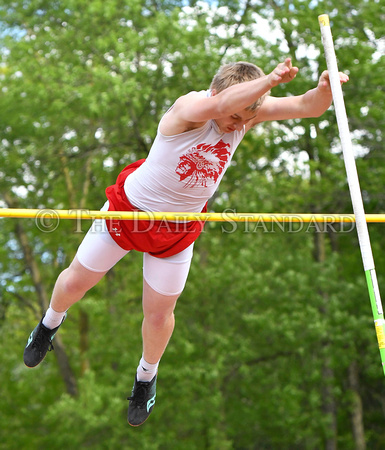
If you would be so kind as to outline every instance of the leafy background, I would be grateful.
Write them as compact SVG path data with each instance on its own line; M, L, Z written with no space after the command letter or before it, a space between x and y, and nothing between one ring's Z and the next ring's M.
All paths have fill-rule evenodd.
M197 242L189 282L176 307L177 327L160 367L156 408L148 422L137 430L126 425L127 400L141 351L141 254L131 253L73 308L55 340L55 349L37 369L26 369L21 356L28 335L45 310L57 275L68 265L89 226L89 222L0 219L0 273L1 379L0 415L1 449L73 448L116 449L382 449L385 445L385 386L355 228L304 226L299 228L269 224L209 223ZM177 97L189 91L206 89L220 64L235 60L250 60L268 72L289 54L301 71L292 83L275 88L274 96L298 95L315 86L320 73L326 68L317 17L326 12L330 17L339 67L351 76L344 92L366 213L385 213L383 133L384 89L384 5L379 1L310 1L258 0L209 2L154 0L3 0L0 6L0 128L0 206L26 208L100 208L105 200L104 190L126 164L148 155L159 118ZM243 141L216 195L209 205L210 211L265 212L348 213L352 211L333 107L320 118L262 124ZM369 228L380 287L384 285L385 262L383 224L371 224Z

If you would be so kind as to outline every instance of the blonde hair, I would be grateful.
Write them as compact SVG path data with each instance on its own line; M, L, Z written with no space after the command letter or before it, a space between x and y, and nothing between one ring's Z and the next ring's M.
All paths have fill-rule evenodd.
M251 63L241 61L222 65L217 73L213 78L210 87L211 91L215 89L217 93L218 93L233 85L257 79L265 75L262 69ZM260 107L266 96L270 94L270 90L256 101L245 109L254 111Z

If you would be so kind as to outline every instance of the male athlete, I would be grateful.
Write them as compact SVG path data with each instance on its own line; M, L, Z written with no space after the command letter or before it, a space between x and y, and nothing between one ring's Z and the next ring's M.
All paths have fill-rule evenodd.
M104 208L111 211L136 210L155 212L204 212L207 202L216 190L241 140L252 127L261 122L320 116L330 107L332 99L328 71L322 72L317 86L302 95L280 98L270 96L270 90L280 84L294 80L298 70L288 58L267 75L255 65L243 61L222 66L214 77L209 90L189 93L179 98L161 119L155 140L147 158L130 165L121 172L115 184L106 189L107 201ZM31 334L24 352L24 362L29 368L38 365L52 347L52 339L64 320L68 309L79 300L124 256L132 250L143 251L143 292L142 355L137 370L128 409L128 422L133 426L141 425L148 417L154 407L158 366L174 329L174 310L177 300L184 288L192 259L194 242L202 230L202 224L194 221L182 225L170 221L167 227L150 219L144 222L96 220L82 242L71 265L60 274L55 285L48 310ZM348 81L347 75L340 73L341 84Z

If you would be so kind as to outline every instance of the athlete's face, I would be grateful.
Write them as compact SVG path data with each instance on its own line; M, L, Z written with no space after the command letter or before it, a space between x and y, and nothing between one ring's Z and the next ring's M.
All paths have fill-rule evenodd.
M225 133L230 133L236 131L241 131L244 125L248 123L254 118L256 117L256 111L244 110L230 116L215 120L220 130Z

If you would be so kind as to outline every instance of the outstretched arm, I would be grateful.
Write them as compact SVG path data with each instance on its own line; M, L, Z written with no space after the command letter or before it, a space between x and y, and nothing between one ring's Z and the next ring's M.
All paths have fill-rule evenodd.
M214 91L211 97L203 96L197 92L193 92L179 98L175 103L173 107L162 120L161 125L161 132L168 135L180 133L192 128L196 128L211 119L219 119L233 114L243 110L252 104L274 87L281 83L286 83L292 80L296 75L298 71L298 67L292 67L291 58L287 58L284 62L279 64L271 73L260 78L231 86L218 93Z
M254 121L248 128L250 128L256 124L264 121L279 120L284 120L298 118L319 117L330 107L332 100L332 95L328 71L324 71L320 77L317 87L310 90L302 95L290 97L267 97L258 112L257 116ZM347 82L350 78L345 74L341 72L339 74L341 83Z

